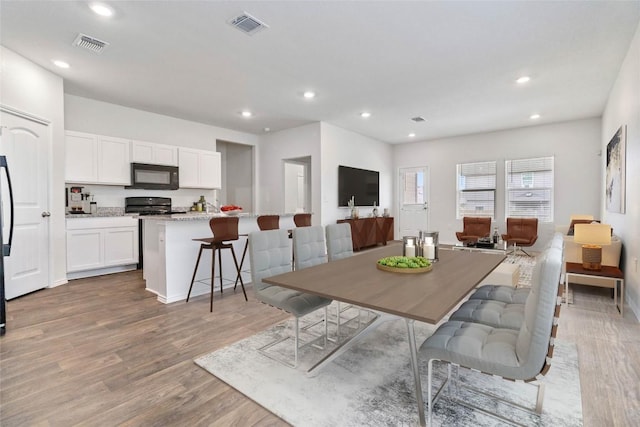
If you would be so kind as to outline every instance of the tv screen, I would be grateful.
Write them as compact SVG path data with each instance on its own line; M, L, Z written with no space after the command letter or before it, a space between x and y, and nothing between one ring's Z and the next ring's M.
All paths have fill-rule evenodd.
M353 195L356 206L372 206L375 202L379 207L379 172L343 166L339 166L338 177L338 189L339 207L347 207L348 203Z

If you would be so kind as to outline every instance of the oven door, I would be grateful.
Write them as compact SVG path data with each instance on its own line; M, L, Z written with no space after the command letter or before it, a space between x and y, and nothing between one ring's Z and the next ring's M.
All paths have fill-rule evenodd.
M151 164L131 163L131 179L132 185L125 187L132 189L163 190L177 190L179 187L179 180L178 167L174 166L155 165Z

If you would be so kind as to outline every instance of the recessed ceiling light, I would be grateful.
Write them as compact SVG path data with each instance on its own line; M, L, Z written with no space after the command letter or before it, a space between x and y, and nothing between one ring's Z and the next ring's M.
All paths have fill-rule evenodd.
M367 112L363 112L359 115L363 118L369 118L371 115L371 113Z
M530 81L530 77L528 76L522 76L516 80L516 83L521 84L522 84L526 83Z
M269 132L270 130L270 128L269 127L265 127L264 130L264 132Z
M416 136L416 134L414 133L410 133L409 132L408 137L412 138Z
M252 113L250 111L246 110L244 111L242 111L241 114L243 117L248 118L252 117Z
M60 60L52 60L53 64L60 68L68 69L70 66L67 62Z
M315 92L311 91L305 91L303 95L305 99L311 99L315 98L316 95Z
M111 17L114 13L113 9L110 7L102 3L93 3L88 7L90 7L92 11L98 15L105 17Z
M540 114L532 114L530 117L530 119L535 120L539 119L541 117Z

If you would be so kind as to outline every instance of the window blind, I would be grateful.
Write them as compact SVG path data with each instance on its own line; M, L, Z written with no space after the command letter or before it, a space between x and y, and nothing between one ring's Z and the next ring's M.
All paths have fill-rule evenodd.
M457 218L460 219L466 216L481 216L494 218L495 211L496 169L496 162L484 162L457 164Z
M506 217L536 217L542 222L553 222L554 161L553 157L537 158L512 160L505 161L505 179L506 183L505 208Z

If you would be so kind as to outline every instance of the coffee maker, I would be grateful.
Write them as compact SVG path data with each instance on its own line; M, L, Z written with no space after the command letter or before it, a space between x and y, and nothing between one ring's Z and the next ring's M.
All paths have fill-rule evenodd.
M67 192L67 204L68 212L74 214L79 214L88 213L88 208L87 195L82 192L84 187L80 186L72 186L66 188Z

